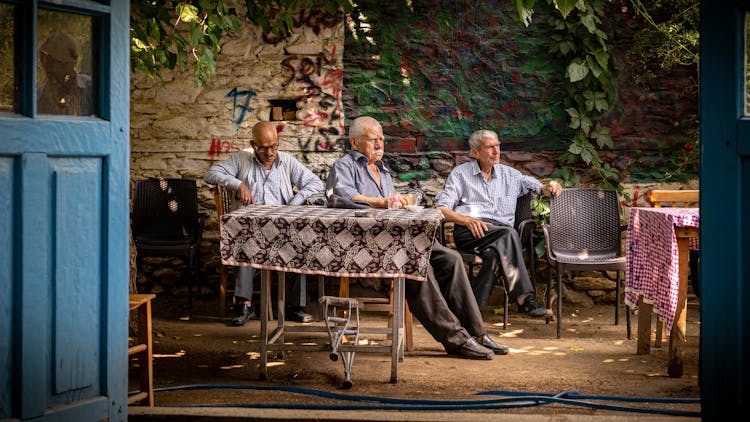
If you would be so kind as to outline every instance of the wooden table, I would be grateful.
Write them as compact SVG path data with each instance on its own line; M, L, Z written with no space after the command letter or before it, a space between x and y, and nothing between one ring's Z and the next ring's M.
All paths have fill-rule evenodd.
M222 215L220 249L222 261L225 265L248 266L263 270L261 274L261 310L260 379L267 378L267 352L293 350L329 350L329 345L305 344L295 345L284 341L284 332L303 331L327 332L326 328L317 324L293 326L285 324L284 307L285 272L342 277L362 277L395 279L392 328L368 328L367 332L390 333L391 346L343 346L341 351L391 352L391 382L397 382L398 360L403 357L404 315L404 284L406 279L425 281L433 242L443 216L438 210L429 208L416 211L398 210L359 210L327 208L318 206L291 206L255 205ZM277 326L272 332L268 333L268 293L271 288L271 271L279 271Z
M652 311L659 315L670 331L668 373L672 377L681 377L683 373L684 349L686 333L687 294L689 259L689 251L692 246L697 247L699 220L699 208L643 208L633 207L630 212L626 250L627 257L625 299L626 303L632 307L637 304L639 312L637 350L637 354L649 354L650 348Z

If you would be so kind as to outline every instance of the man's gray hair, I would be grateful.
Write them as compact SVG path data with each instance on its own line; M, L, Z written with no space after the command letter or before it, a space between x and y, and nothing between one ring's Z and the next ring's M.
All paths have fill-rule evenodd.
M481 147L483 138L499 139L497 133L493 131L489 130L479 130L472 133L469 139L469 144L471 149L479 150Z
M380 123L375 119L371 117L367 116L362 116L354 119L349 128L349 138L354 139L359 138L365 134L365 127L372 126L380 126Z

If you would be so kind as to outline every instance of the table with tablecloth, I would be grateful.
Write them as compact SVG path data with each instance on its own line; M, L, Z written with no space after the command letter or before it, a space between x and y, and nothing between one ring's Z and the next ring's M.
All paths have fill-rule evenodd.
M222 262L227 265L248 266L263 270L261 284L261 379L266 377L266 350L286 350L287 345L283 344L283 331L292 331L295 327L285 327L283 317L283 295L280 294L278 326L270 336L267 331L267 292L270 288L270 271L290 272L328 276L386 278L394 279L394 312L390 351L392 356L391 381L396 382L398 358L403 355L404 280L425 281L432 245L443 217L439 211L430 207L413 211L398 209L343 209L314 206L293 206L253 205L222 215L220 249Z
M699 222L699 208L646 208L634 207L630 211L626 248L627 262L625 280L625 302L632 307L639 306L639 323L638 352L649 351L651 308L665 323L670 334L670 375L681 376L681 353L685 335L685 322L689 247L696 248ZM648 323L648 331L643 326Z

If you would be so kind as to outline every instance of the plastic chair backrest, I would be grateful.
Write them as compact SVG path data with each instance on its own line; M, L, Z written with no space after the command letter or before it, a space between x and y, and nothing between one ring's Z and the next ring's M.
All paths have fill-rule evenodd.
M550 202L549 228L551 245L550 249L556 254L577 254L584 252L592 257L608 257L620 255L621 249L621 232L620 209L616 190L593 188L569 188L563 190L559 196L553 196Z
M195 180L190 179L150 178L137 181L134 189L133 208L133 232L134 238L143 233L166 238L189 238L195 236L199 226L199 220L197 198L197 186Z
M532 212L531 204L533 192L529 192L522 196L517 199L515 214L515 221L514 225L517 230L522 222L526 220L533 219Z

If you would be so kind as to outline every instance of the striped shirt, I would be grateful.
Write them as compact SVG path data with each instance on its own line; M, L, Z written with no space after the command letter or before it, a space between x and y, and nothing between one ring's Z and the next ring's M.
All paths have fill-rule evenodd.
M445 189L436 196L435 205L449 208L461 214L480 219L489 219L512 227L514 225L515 211L517 198L531 191L538 193L541 191L541 183L533 177L525 175L513 168L502 164L495 164L489 182L485 180L475 159L454 168L446 180Z
M323 192L323 184L319 177L297 160L293 155L280 151L270 170L266 169L253 153L244 150L232 154L229 158L211 167L204 176L204 181L210 184L220 184L237 192L241 183L245 183L252 193L255 204L280 205L302 205L309 196Z

